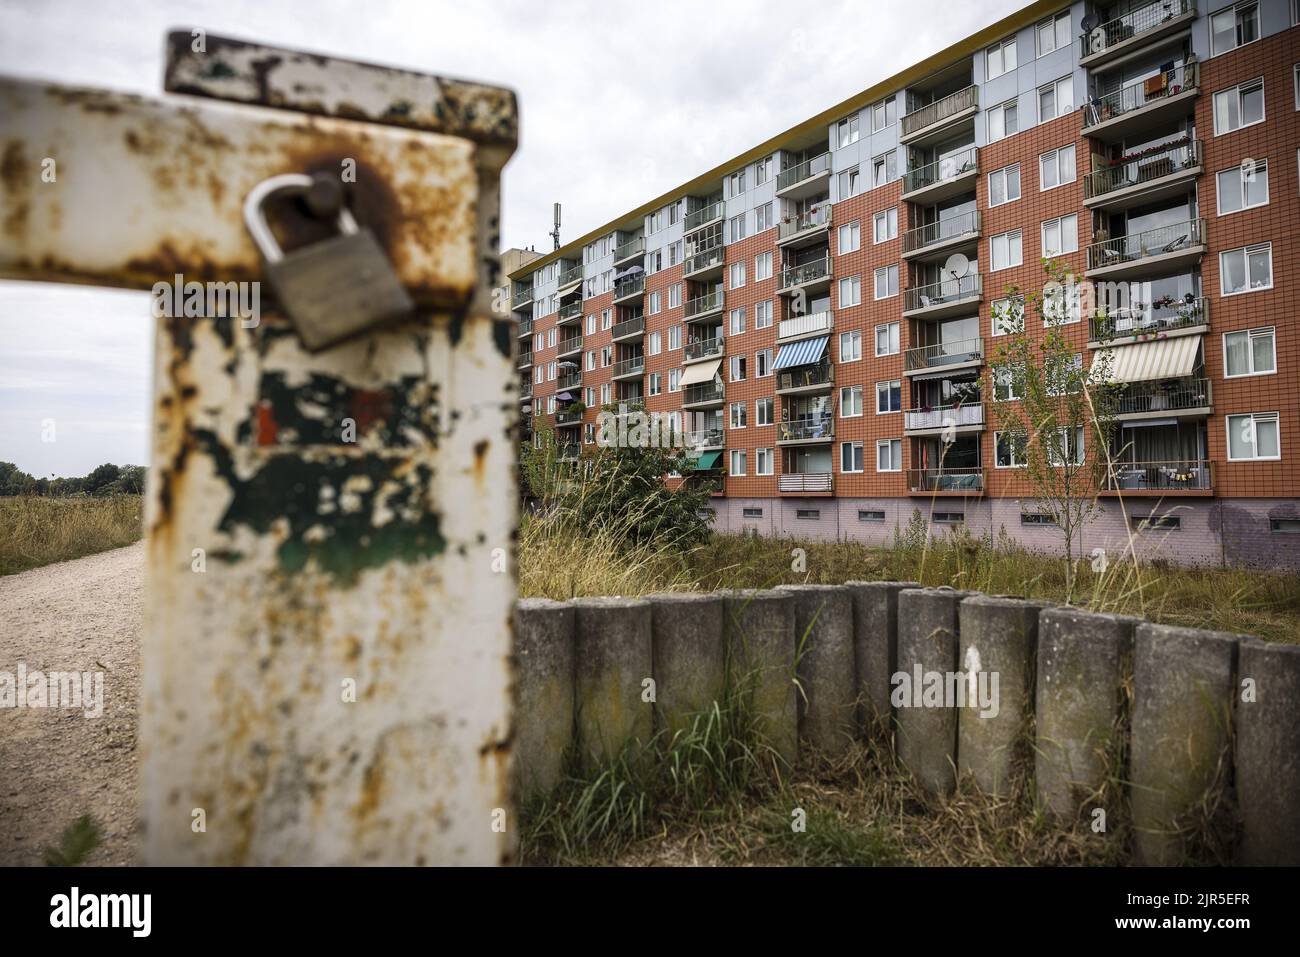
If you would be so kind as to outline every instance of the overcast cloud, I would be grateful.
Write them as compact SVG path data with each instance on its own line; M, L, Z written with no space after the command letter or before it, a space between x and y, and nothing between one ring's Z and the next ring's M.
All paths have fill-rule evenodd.
M588 2L318 0L314 2L89 2L85 0L0 0L0 70L7 73L150 94L161 90L163 36L169 28L186 27L510 86L520 94L522 141L504 176L503 243L550 249L551 202L563 202L562 240L566 242L1023 6L1022 0L911 0L907 3L656 0L652 3ZM150 338L147 329L147 298L0 283L0 458L35 474L82 474L102 462L145 462ZM41 421L51 417L59 424L57 442L41 442Z

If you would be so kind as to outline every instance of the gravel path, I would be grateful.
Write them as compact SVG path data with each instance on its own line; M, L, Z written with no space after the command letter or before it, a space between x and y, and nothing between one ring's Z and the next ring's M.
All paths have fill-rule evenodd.
M78 709L0 707L0 865L40 865L46 848L56 844L63 829L84 813L94 816L105 838L85 863L96 865L135 864L137 816L136 721L139 684L139 634L142 616L143 542L131 546L0 578L0 671L15 675L22 661L28 670L103 672L103 714L89 719Z

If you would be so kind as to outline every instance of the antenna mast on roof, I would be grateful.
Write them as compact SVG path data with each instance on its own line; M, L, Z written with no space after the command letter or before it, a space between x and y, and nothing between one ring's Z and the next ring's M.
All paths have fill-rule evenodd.
M554 249L558 251L560 247L561 203L555 202L553 208L554 228L550 234L553 239L554 245Z

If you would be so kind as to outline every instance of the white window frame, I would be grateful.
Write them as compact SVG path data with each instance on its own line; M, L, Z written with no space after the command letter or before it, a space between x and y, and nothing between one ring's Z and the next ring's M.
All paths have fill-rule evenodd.
M860 330L851 330L840 333L839 338L838 362L841 364L860 361L862 357L861 334ZM845 358L845 341L855 344L849 351L851 358Z
M738 336L744 334L746 326L745 323L745 308L742 306L731 309L728 314L728 334L732 336Z
M857 112L836 122L835 128L836 132L836 148L840 149L858 142L860 138L860 118Z
M855 221L838 226L837 249L837 254L842 255L859 250L861 246L860 235L860 221Z
M877 245L897 238L898 234L897 207L891 207L873 213L873 245ZM879 223L884 216L885 230L885 235L880 239Z
M838 308L846 308L861 305L861 276L852 276L840 278L837 290ZM848 289L853 290L853 295L846 298L844 292L847 284Z
M1023 230L1019 228L990 236L989 272L995 272L1018 267L1023 265ZM1008 262L1002 266L997 266L995 253L996 243L1000 240L1006 240L1008 252ZM1009 253L1011 248L1011 236L1018 237L1019 256L1016 261L1011 261Z
M1244 378L1277 374L1277 339L1275 326L1262 326L1247 329L1222 332L1223 378ZM1246 352L1249 370L1245 372L1231 373L1228 367L1228 336L1245 336L1247 343ZM1255 355L1252 341L1256 338L1263 338L1266 334L1271 343L1272 361L1272 369L1260 371L1255 370Z
M774 425L774 401L772 397L761 397L754 400L754 424L755 428L769 426ZM765 411L766 414L761 414Z
M1040 224L1040 248L1043 258L1049 258L1078 252L1078 218L1076 213L1070 213L1053 219L1045 221ZM1062 248L1054 252L1048 253L1047 233L1048 227L1056 226L1060 236ZM1067 222L1073 219L1073 229L1067 229Z
M863 442L861 440L841 442L840 469L841 474L863 474L865 470L865 462ZM850 464L857 464L857 468L844 468L846 448L849 453Z
M895 263L879 267L873 271L873 301L880 301L898 296L901 288L901 277L899 265ZM886 292L883 296L879 294L880 280L882 272L886 278ZM889 291L891 275L892 277L892 291Z
M1068 9L1035 24L1034 34L1036 53L1036 58L1069 47L1071 43L1071 13ZM1045 50L1042 43L1043 27L1050 24L1052 28L1053 45ZM1064 42L1061 42L1062 25L1064 25Z
M746 449L731 449L729 459L729 476L738 477L742 477L746 475L747 461Z
M1000 141L1021 131L1019 121L1018 100L1014 98L991 106L987 111L986 136L989 143ZM1006 112L1008 108L1014 109L1016 113L1016 130L1007 131L1006 127ZM993 120L996 115L1001 117L1002 132L1000 136L993 136Z
M729 274L729 289L736 289L744 287L746 283L746 263L742 261L730 263ZM738 274L739 282L735 282Z
M1075 110L1073 79L1073 75L1068 75L1039 86L1035 92L1035 98L1038 123L1050 122L1064 116ZM1043 93L1050 88L1053 93L1054 112L1052 116L1043 117L1042 101ZM1067 110L1063 112L1061 101L1061 89L1069 90L1069 105Z
M997 337L1012 334L1021 334L1024 330L1024 300L1023 296L997 298L992 301L990 312L990 333L992 337ZM1005 327L999 324L999 309L1004 302L1009 307L1014 303L1016 308L1012 325Z
M900 354L901 350L901 321L895 320L885 323L877 324L874 329L874 357L881 357ZM880 351L880 335L883 330L886 335L886 351Z
M903 400L902 379L896 380L882 380L875 383L876 400L875 411L877 415L889 415L898 414L903 411ZM881 409L882 386L885 387L884 392L887 401L895 385L899 392L899 407L895 409Z
M763 329L771 327L773 323L772 300L765 300L754 304L754 330Z
M857 418L863 416L863 389L861 385L839 387L839 418Z
M1259 0L1244 0L1210 12L1207 22L1207 29L1209 36L1211 57L1219 56L1259 41L1263 36L1263 27ZM1218 17L1231 12L1234 16L1233 33L1233 45L1223 49L1215 49L1215 43L1214 20ZM1256 37L1243 43L1238 42L1237 34L1239 27L1237 12L1247 7L1255 7Z
M744 401L730 403L728 409L728 430L742 430L747 428L747 405Z
M1017 38L1013 35L985 48L985 80L991 80L1009 73L1017 69L1018 63ZM1009 66L1006 61L1006 52L1008 48L1012 52L1012 62ZM997 68L995 73L993 54L997 54Z
M879 439L876 443L876 472L881 473L902 472L902 439ZM880 468L880 451L882 446L886 446L889 450L890 468ZM898 450L897 461L894 457L894 447L897 443Z
M1001 435L1008 434L1012 436L1019 435L1023 438L1025 434L1007 430L995 430L993 440L993 456L995 469L1022 469L1027 467L1027 457L1022 461L1016 461L1016 449L1014 444L1009 446L1011 451L1010 464L1004 466L998 462L998 446ZM1027 437L1025 437L1021 452L1023 457L1027 452Z
M1215 136L1226 135L1266 122L1267 117L1266 92L1264 84L1264 78L1260 76L1237 84L1214 93L1211 98L1212 122ZM1231 93L1236 95L1238 119L1243 115L1242 102L1242 88L1254 88L1257 84L1260 88L1261 96L1261 115L1259 119L1248 123L1244 122L1230 129L1221 129L1219 123L1220 112L1217 108L1219 96Z
M756 448L756 469L754 474L757 476L770 476L774 474L774 464L773 449L769 448Z
M1255 165L1250 175L1258 177L1262 168L1265 195L1263 201L1250 204L1246 202L1248 194L1246 187L1248 180L1244 164L1218 171L1215 176L1216 210L1218 217L1226 216L1269 205L1271 186L1269 178L1269 165L1266 158L1253 161ZM1237 175L1235 183L1242 205L1236 209L1225 211L1222 206L1223 191L1221 178L1226 174L1235 172Z
M755 282L761 281L772 277L772 263L773 259L771 250L756 254L754 264L754 274Z
M1280 425L1280 415L1278 411L1234 414L1225 416L1225 439L1227 458L1228 462L1279 461L1282 457L1282 431ZM1234 420L1249 419L1252 425L1251 432L1251 443L1258 454L1258 422L1262 420L1276 423L1278 454L1271 456L1262 456L1257 454L1247 457L1237 457L1232 454L1233 445L1231 435Z
M1221 292L1222 297L1243 295L1272 289L1274 285L1274 273L1271 254L1272 250L1271 241L1228 250L1220 251L1219 261ZM1269 265L1269 280L1267 285L1261 286L1250 286L1250 280L1249 267L1251 252L1267 248ZM1239 252L1243 258L1243 270L1247 284L1244 289L1229 292L1224 286L1228 273L1224 266L1225 258Z
M993 171L988 174L987 182L988 194L988 208L994 208L1017 201L1022 198L1022 185L1021 164L1017 162ZM992 201L993 191L993 185L995 177L999 177L1002 183L1005 199L996 203ZM1009 174L1013 169L1016 173L1016 194L1011 196L1008 186Z
M759 379L772 376L774 374L772 366L772 350L769 348L756 351L754 355L754 378Z
M1068 144L1042 153L1039 157L1039 170L1040 192L1052 190L1076 181L1077 177L1077 152L1074 144ZM1051 185L1046 185L1046 179L1043 174L1046 163L1050 160L1056 172L1057 182ZM1062 156L1068 150L1071 159L1068 164L1062 163Z

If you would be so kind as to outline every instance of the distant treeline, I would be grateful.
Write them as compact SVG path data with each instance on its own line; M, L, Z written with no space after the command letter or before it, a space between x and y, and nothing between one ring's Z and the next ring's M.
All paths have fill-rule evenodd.
M103 496L117 494L143 494L146 467L135 465L118 465L107 463L99 466L83 477L37 478L24 472L11 462L0 462L0 496L33 495L57 497L82 495L89 496Z

